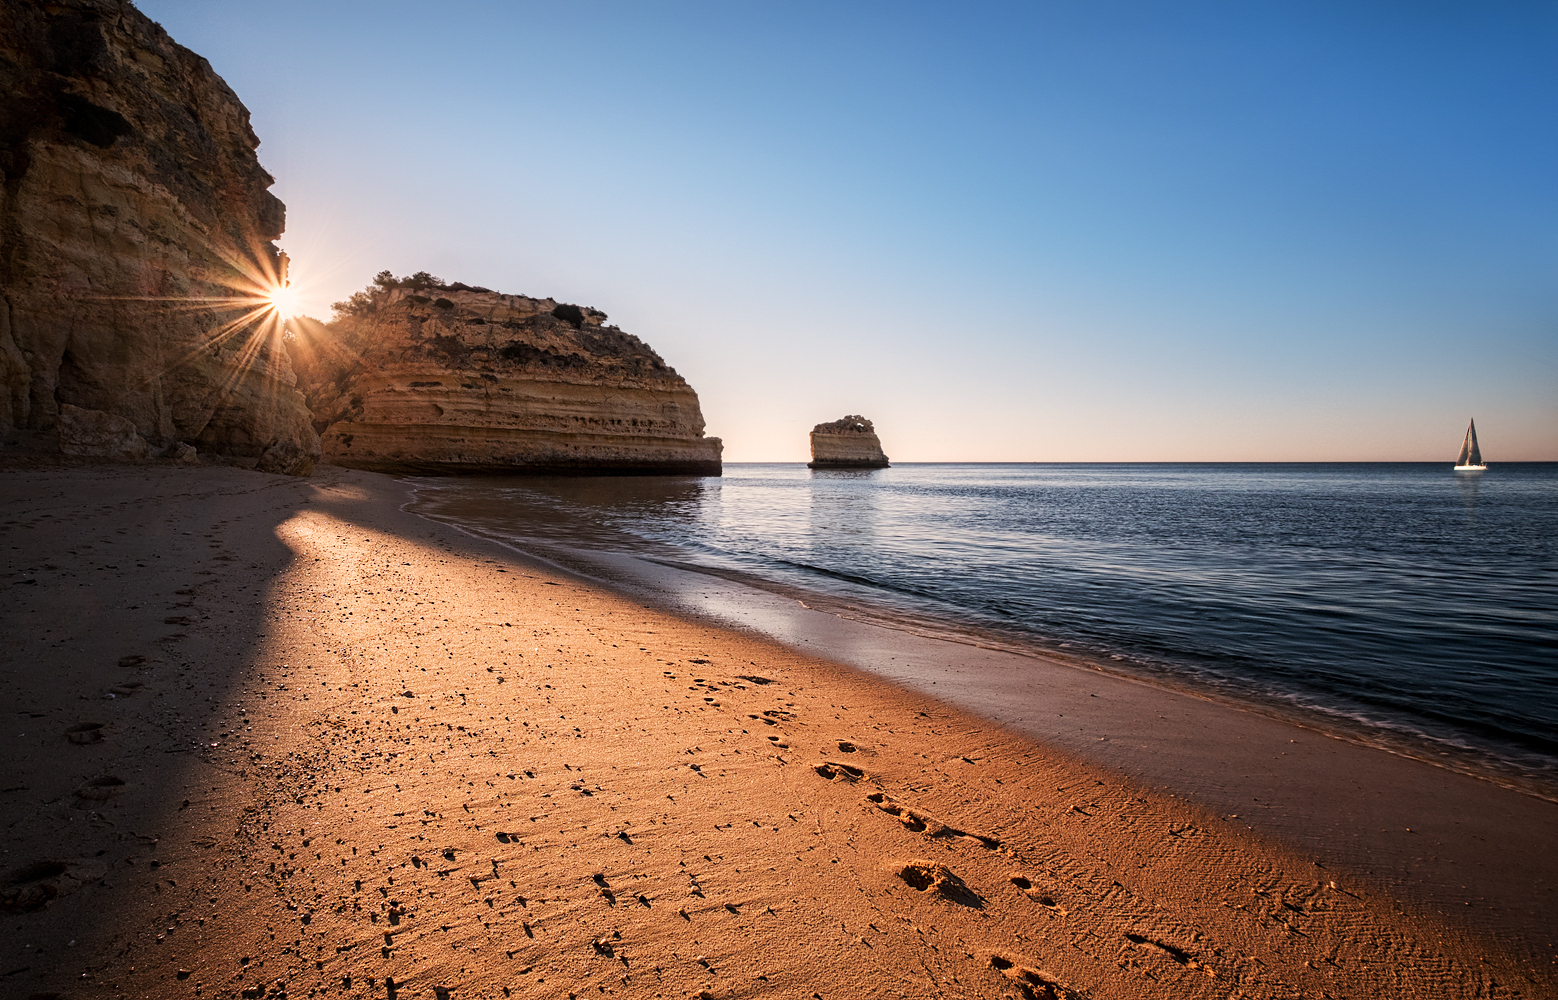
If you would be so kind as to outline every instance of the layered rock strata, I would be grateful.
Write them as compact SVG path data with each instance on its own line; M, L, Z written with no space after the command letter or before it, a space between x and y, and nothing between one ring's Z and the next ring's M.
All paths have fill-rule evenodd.
M597 310L455 284L418 289L380 287L354 297L352 311L328 325L301 329L293 352L328 462L354 468L393 473L580 473L720 475L722 443L707 436L695 391L645 343L615 327Z
M841 419L816 425L811 432L812 461L808 464L810 468L888 468L889 461L882 448L871 421L859 415L847 415Z
M0 1L0 440L58 441L64 450L124 458L141 452L187 457L191 446L279 471L306 473L320 449L281 341L281 326L261 298L277 271L274 241L284 227L284 207L268 190L273 180L260 166L247 110L204 59L173 42L166 32L123 0Z

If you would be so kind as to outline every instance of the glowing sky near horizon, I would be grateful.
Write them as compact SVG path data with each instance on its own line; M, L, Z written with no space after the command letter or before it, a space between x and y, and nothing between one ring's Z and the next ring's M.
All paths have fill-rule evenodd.
M263 162L288 208L287 249L304 311L319 316L384 267L594 306L650 344L694 386L728 460L804 460L811 425L854 412L873 418L895 461L1453 460L1472 415L1488 461L1558 460L1558 5L1550 3L980 3L344 2L144 0L139 7L212 64L252 111Z

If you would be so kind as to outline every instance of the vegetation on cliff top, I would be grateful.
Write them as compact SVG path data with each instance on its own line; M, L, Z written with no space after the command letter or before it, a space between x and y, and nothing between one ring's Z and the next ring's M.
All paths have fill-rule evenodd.
M830 422L820 423L814 426L812 433L830 433L834 434L843 433L874 434L874 425L871 421L859 415L847 415L843 418Z
M529 318L494 321L497 325L521 335L499 351L500 359L515 363L566 367L582 365L586 356L601 357L615 356L631 364L642 364L653 370L673 372L658 354L643 341L613 325L605 325L606 314L598 310L569 303L554 303L550 310L543 308ZM401 278L386 270L379 272L366 288L332 305L336 322L371 316L389 303L391 291L400 290L410 293L401 300L420 306L430 305L439 310L454 310L457 304L448 298L422 294L438 291L498 295L493 289L456 282L448 283L424 270ZM579 354L560 354L552 348L539 348L525 339L523 330L561 323L573 328ZM459 334L437 338L428 348L450 360L469 355L477 347L465 343ZM490 320L478 315L462 315L460 321L484 327ZM517 296L541 304L555 301Z
M414 293L422 293L434 290L449 292L468 292L484 294L496 294L492 289L458 282L448 283L426 271L418 271L411 275L397 278L389 269L378 272L364 290L354 293L347 299L333 303L332 308L338 317L367 315L373 313L384 304L391 290L401 289ZM564 302L551 310L551 315L581 330L586 325L601 325L606 318L604 313ZM441 297L433 300L439 308L453 308L454 304L451 300ZM413 301L424 302L432 300L427 295L412 294Z

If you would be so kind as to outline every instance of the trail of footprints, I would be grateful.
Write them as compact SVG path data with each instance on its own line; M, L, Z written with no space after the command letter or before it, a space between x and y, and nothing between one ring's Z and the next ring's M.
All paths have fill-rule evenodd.
M96 859L80 859L43 858L10 870L0 877L0 910L32 911L95 880L103 874L103 865ZM70 793L70 808L78 810L99 810L128 785L124 779L112 773L101 773L84 781ZM104 722L84 721L65 726L62 735L69 744L88 747L103 742L108 729ZM109 700L128 698L147 689L146 682L130 676L110 686L103 697ZM122 670L147 670L151 663L145 655L133 654L121 657L117 664Z
M1104 876L1097 867L1060 854L1045 861L1046 879L1023 871L1011 871L1005 881L1025 898L1057 918L1096 920L1104 915L1108 929L1074 924L1073 944L1103 966L1137 970L1150 979L1157 979L1168 963L1216 979L1231 975L1231 985L1243 980L1241 963L1248 961L1241 953L1212 946L1201 932L1166 915L1155 902ZM863 799L873 810L897 820L907 830L931 840L1004 855L1020 862L1017 852L997 837L962 829L890 794L865 767L830 756L811 769L822 779L846 785L864 783L874 786ZM906 884L954 904L983 909L993 903L944 865L917 859L899 866L896 873ZM990 967L1009 979L1023 998L1043 1000L1088 996L1014 953L993 949L989 954ZM718 689L740 688L742 682L761 685L773 682L753 675L713 684L695 679L713 698L705 699L718 708ZM794 711L769 709L745 717L768 728L798 721ZM839 756L872 756L871 750L841 739L835 743ZM1202 834L1200 828L1190 825L1170 829L1167 836L1178 839ZM789 737L782 731L766 737L772 747L790 749ZM1074 807L1083 817L1093 814ZM1285 924L1279 912L1273 919Z
M1184 944L1200 937L1188 928L1174 926L1148 901L1135 896L1117 882L1090 891L1085 884L1097 882L1097 872L1077 862L1060 862L1066 870L1050 869L1051 879L1041 880L1021 871L1009 873L1007 882L1033 904L1061 918L1088 911L1089 899L1107 900L1134 916L1130 929L1115 938L1122 951L1160 958L1214 977L1218 973ZM997 837L960 828L892 795L863 766L829 758L812 768L821 779L846 784L866 783L872 786L862 800L872 811L895 820L908 832L968 850L999 853L1018 862L1017 853ZM1015 951L997 948L986 952L990 968L1004 977L1024 1000L1080 1000L1086 995ZM1000 904L995 893L985 897L945 864L917 859L898 865L894 874L908 886L954 905L980 909ZM64 888L61 877L70 865L46 860L12 873L0 909L33 909L46 904ZM125 784L112 774L88 781L74 793L82 808L104 802ZM71 744L89 745L103 739L105 726L96 722L80 722L63 733ZM776 708L746 716L770 728L797 720L794 712ZM392 906L386 917L392 929L383 933L386 950L394 947L404 911ZM740 687L731 680L711 684L699 677L693 682L710 694L703 700L719 708L719 688ZM116 685L108 692L116 697L131 697L145 686L132 678ZM848 741L836 741L839 756L869 757L872 753ZM601 894L613 906L618 900L601 875L594 876ZM791 746L783 733L765 736L771 746L787 750ZM738 681L762 687L773 682L767 678L743 675ZM145 657L122 658L122 668L143 668ZM518 840L519 835L499 831L494 835L501 844ZM316 776L331 769L322 759L312 771ZM1118 965L1114 957L1094 952L1097 959ZM441 851L445 861L454 861L454 849ZM528 920L523 926L526 937L535 937ZM411 864L419 869L427 862L413 856ZM479 889L483 877L472 877L472 886ZM642 907L650 904L644 896L635 896ZM1092 934L1100 946L1107 939ZM365 761L359 769L372 770Z
M828 760L812 768L820 778L850 784L868 780L878 787L865 795L864 802L880 812L897 820L907 830L933 840L962 841L969 847L998 852L1016 859L1016 854L997 837L964 830L889 795L863 768L836 760ZM1122 950L1162 956L1183 967L1216 978L1216 969L1200 960L1195 952L1176 942L1198 940L1201 935L1167 921L1149 902L1137 898L1115 881L1106 895L1127 897L1125 909L1134 915L1133 929L1123 932ZM992 950L989 955L990 966L1013 983L1024 1000L1081 1000L1088 995L1064 984L1054 974L1034 966L1012 951ZM910 887L962 906L983 910L992 901L981 895L944 864L917 859L897 867L895 874ZM1061 902L1064 894L1024 873L1014 872L1008 877L1009 884L1030 900L1059 917L1069 916L1074 910ZM1087 896L1076 884L1091 876L1079 868L1071 880L1075 895ZM859 749L850 742L838 742L839 751L852 754ZM1130 959L1110 963L1121 967L1139 965L1138 961Z
M96 859L71 859L45 858L13 869L0 878L0 910L29 911L38 909L55 899L97 879L102 873L102 864ZM105 772L86 779L70 793L69 807L76 810L99 811L128 786L126 780L113 773ZM65 727L62 732L65 741L76 746L90 746L104 742L111 730L108 724L97 721L81 721ZM126 699L150 690L146 682L136 676L128 676L110 685L101 697L109 701ZM121 670L140 672L151 669L154 662L144 654L127 654L118 658L117 665Z
M998 837L974 833L949 824L922 810L901 802L881 789L867 794L865 799L874 809L899 821L905 829L934 840L960 840L988 851L1000 851L1003 845ZM956 904L982 910L990 901L968 885L946 865L924 860L914 860L899 866L894 873L910 887ZM1081 1000L1085 995L1063 985L1055 975L1027 964L1021 957L1007 951L992 951L989 956L990 966L1011 981L1025 1000ZM862 768L836 761L826 761L813 769L826 780L853 783L870 777ZM1009 882L1035 902L1062 915L1069 912L1056 902L1052 893L1035 887L1031 879L1023 875L1012 875ZM837 745L842 752L853 753L859 749L852 743L841 741Z

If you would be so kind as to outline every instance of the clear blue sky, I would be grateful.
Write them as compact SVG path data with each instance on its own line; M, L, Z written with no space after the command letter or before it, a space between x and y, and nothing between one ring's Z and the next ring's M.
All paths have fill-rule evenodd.
M143 0L141 8L213 65L252 110L264 162L289 210L286 247L317 315L384 267L596 306L656 348L699 391L710 432L726 438L726 460L803 460L812 424L853 412L873 417L894 460L1451 460L1474 414L1488 460L1558 459L1558 4L1547 2L918 3L474 2Z

